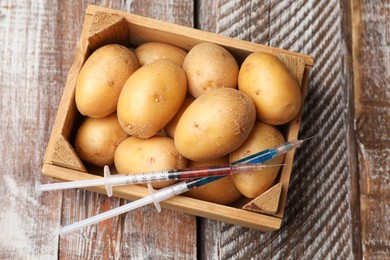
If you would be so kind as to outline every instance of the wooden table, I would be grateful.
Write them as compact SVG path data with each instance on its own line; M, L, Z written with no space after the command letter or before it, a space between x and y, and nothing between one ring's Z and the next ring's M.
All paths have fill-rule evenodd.
M323 258L346 259L355 258L390 259L390 5L389 1L316 1L276 1L256 0L182 1L176 0L134 1L18 1L2 0L0 4L0 43L1 149L2 167L0 179L0 206L0 259L52 259L58 258L99 259L194 259L246 259L281 258L304 259ZM75 232L60 238L55 233L60 224L67 224L126 203L125 201L81 190L45 193L38 197L34 188L36 183L51 181L41 175L42 160L81 30L87 4L96 4L205 30L232 37L309 54L315 58L300 134L304 137L320 133L320 137L308 142L297 152L282 229L275 232L265 233L165 209L159 215L151 205L99 224L88 233Z

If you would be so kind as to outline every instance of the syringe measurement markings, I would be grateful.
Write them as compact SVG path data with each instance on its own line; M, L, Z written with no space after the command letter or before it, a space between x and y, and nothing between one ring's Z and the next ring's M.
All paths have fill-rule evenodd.
M154 172L147 173L133 174L128 174L122 177L124 178L123 182L128 185L131 184L137 184L150 182L159 181L165 181L169 179L169 171L158 171Z
M162 181L173 180L188 179L225 175L229 175L231 168L227 167L221 168L217 166L215 168L209 167L202 169L190 169L166 171L146 173L134 174L128 174L122 178L124 178L123 182L127 184L136 184L149 182Z

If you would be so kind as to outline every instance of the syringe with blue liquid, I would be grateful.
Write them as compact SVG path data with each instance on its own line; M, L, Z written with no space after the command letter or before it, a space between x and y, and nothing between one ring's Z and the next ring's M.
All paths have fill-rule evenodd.
M301 146L305 141L310 139L314 137L315 136L313 136L306 139L300 140L296 139L291 141L289 141L279 146L272 148L267 149L257 153L233 162L232 165L244 163L262 163L270 160L280 155L285 154L290 151Z

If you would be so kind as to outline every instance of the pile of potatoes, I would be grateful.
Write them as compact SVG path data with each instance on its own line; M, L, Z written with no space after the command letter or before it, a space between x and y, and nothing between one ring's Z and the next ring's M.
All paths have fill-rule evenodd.
M211 165L228 164L244 157L285 142L283 136L276 126L290 122L299 112L301 105L301 94L297 80L275 55L264 53L251 53L240 66L227 49L212 43L199 43L187 52L180 48L169 44L157 42L147 42L133 49L114 44L104 46L93 52L82 67L76 84L75 99L77 109L85 118L75 136L74 148L79 157L84 161L98 166L114 165L119 173L135 173ZM273 167L257 172L251 172L225 177L207 185L187 192L188 196L220 204L231 204L243 195L249 198L255 198L269 188L275 180L280 167ZM173 180L153 183L153 187L160 188L172 184ZM285 158L281 156L274 159L270 164L281 164Z

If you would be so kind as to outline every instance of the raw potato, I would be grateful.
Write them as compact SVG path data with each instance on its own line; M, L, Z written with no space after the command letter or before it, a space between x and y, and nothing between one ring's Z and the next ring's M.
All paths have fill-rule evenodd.
M187 54L187 52L180 48L176 46L170 44L159 42L148 42L143 44L136 48L135 53L137 57L138 61L141 66L151 63L159 59L166 58L174 62L180 66L182 66L185 58Z
M196 98L210 89L223 88L237 88L238 65L234 57L225 49L217 44L209 43L200 43L192 48L187 55L183 64L183 69L185 70L188 80L188 89L191 95Z
M174 138L174 136L177 124L181 117L184 112L188 107L194 100L194 98L190 96L188 97L186 97L182 105L179 110L172 119L165 127L165 131L168 136L172 138Z
M230 154L230 162L233 162L266 149L275 147L284 143L285 141L283 136L277 128L271 125L261 122L256 122L252 131L245 143L237 150ZM233 175L233 181L240 192L245 196L249 198L255 198L271 187L276 178L280 168L280 167L270 167L257 172L250 172ZM266 164L282 164L284 160L284 155L275 157Z
M126 81L133 72L139 68L138 62L134 53L126 47L114 44L104 46L95 51L87 60L81 69L76 83L75 100L77 108L81 114L95 118L101 118L107 116L116 111L118 99L123 86Z
M112 165L114 162L114 156L116 148L122 141L128 137L127 133L123 130L118 121L116 113L114 113L106 117L97 119L91 118L86 118L84 122L81 125L76 134L74 148L79 157L84 161L102 167L105 165Z
M249 97L243 93L235 89L227 88L213 89L208 91L193 102L184 112L177 125L175 133L175 145L180 154L193 161L204 161L219 158L239 148L249 135L253 127L255 120L255 108L253 103Z
M122 90L118 102L118 117L121 124L124 129L128 134L142 138L148 138L153 136L171 120L179 109L185 98L187 87L186 75L180 66L167 59L160 59L153 63L143 66L130 76Z
M178 153L171 138L156 136L149 139L143 139L135 137L130 137L123 141L118 147L115 153L115 164L116 168L119 173L140 173L144 172L168 170L185 168L187 163L186 159ZM161 188L175 183L177 181L162 181L152 183L153 188Z
M196 188L184 193L184 195L194 198L202 200L219 204L226 205L230 204L239 199L242 195L235 186L231 176L227 176L220 179L207 184ZM228 156L226 156L215 160L199 162L190 161L188 164L188 167L215 166L218 165L225 165L229 164L229 160Z
M271 54L258 52L250 54L245 60L242 65L239 72L238 81L239 90L251 97L255 104L257 113L257 118L262 121L274 125L281 125L293 120L298 113L301 107L301 92L297 80L288 68L275 56Z

